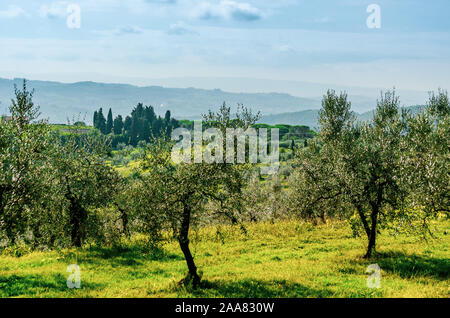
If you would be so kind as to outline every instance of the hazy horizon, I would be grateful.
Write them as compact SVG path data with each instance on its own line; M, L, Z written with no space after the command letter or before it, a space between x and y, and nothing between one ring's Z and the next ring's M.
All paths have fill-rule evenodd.
M288 94L295 97L319 99L325 94L328 89L332 89L339 92L347 92L350 96L376 100L383 91L395 89L402 98L405 104L410 105L423 105L428 96L429 91L424 91L404 89L397 87L375 87L349 86L326 83L319 83L300 81L277 80L261 78L215 77L186 77L164 78L135 78L135 79L124 77L123 80L106 80L102 81L99 77L93 76L89 78L76 80L59 80L44 78L30 78L17 76L12 78L2 77L1 78L10 80L19 79L26 79L30 81L49 82L68 84L74 84L86 82L90 82L104 84L114 84L135 86L141 88L156 86L166 88L191 88L207 90L219 90L232 93L248 93L252 94L265 93L273 93ZM359 111L366 111L367 109Z
M0 43L8 50L0 50L0 77L7 78L23 77L36 80L49 80L63 82L89 81L132 84L142 86L161 83L168 87L218 88L234 92L239 88L223 79L254 79L252 83L242 80L242 92L269 91L268 81L300 82L352 87L389 88L395 87L401 90L425 92L446 86L450 81L450 22L447 16L450 6L449 1L437 0L431 4L423 0L379 1L350 0L336 1L283 0L279 1L257 0L232 1L228 0L134 0L123 2L117 0L79 1L18 1L4 0L0 6ZM368 9L373 2L380 7L380 27L370 28L366 21L372 14ZM288 85L285 89L280 85L270 91L306 96ZM79 8L79 25L70 19L74 12L73 5Z

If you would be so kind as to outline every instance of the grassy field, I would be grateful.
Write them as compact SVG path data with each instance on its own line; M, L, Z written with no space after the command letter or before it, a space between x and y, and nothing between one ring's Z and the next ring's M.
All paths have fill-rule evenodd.
M316 226L288 221L273 224L267 223L249 225L246 236L238 228L222 227L219 235L216 228L206 228L192 232L192 249L197 264L203 275L203 288L195 291L177 284L186 272L186 265L178 246L175 242L170 242L157 251L148 249L138 240L124 244L120 247L105 248L93 246L80 250L67 250L47 252L36 252L19 257L0 256L0 297L449 297L450 256L449 249L450 237L446 233L450 226L450 221L440 221L435 240L424 242L408 236L392 237L381 235L378 242L378 256L370 261L362 258L366 243L365 239L352 237L350 228L344 223L333 223ZM70 274L66 272L67 266L77 262L81 269L82 289L67 289L66 279ZM381 289L371 289L366 286L368 264L377 263L381 269Z

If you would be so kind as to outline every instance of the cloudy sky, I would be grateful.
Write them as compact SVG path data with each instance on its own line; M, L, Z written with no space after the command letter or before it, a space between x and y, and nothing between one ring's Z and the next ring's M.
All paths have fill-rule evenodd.
M111 82L126 82L143 86L149 79L189 77L237 77L299 81L367 87L399 87L403 89L426 90L447 87L450 80L450 0L338 0L209 0L95 0L52 1L38 0L1 0L0 5L0 78L22 77L69 82L88 80ZM366 21L369 15L366 8L373 3L379 5L381 12L381 28L368 28ZM80 28L68 28L68 8L79 5L81 20Z

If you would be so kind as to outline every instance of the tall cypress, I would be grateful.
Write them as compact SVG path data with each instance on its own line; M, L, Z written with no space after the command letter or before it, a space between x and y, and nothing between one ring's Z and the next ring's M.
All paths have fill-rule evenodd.
M123 126L123 120L121 115L119 115L114 119L113 131L115 135L119 135L122 134Z
M167 124L170 124L171 114L170 110L167 110L165 114L165 120Z
M160 136L163 129L164 122L162 118L159 115L158 117L154 122L152 126L153 135L156 137Z
M103 114L103 112L102 108L100 108L98 114L97 120L97 124L98 128L102 134L106 134L106 120Z
M146 106L145 111L145 116L148 121L150 124L151 125L156 118L156 115L153 106Z
M113 129L113 116L111 108L110 108L108 113L106 125L106 134L108 134L112 133Z
M124 127L123 127L125 132L129 132L131 129L132 122L132 118L130 116L126 116L124 123Z
M139 123L139 119L134 113L132 116L130 131L130 140L132 145L135 146L136 146L139 140L139 138L138 140L140 129L139 131L140 126Z
M94 128L98 128L98 112L96 111L94 112L93 121L93 126Z

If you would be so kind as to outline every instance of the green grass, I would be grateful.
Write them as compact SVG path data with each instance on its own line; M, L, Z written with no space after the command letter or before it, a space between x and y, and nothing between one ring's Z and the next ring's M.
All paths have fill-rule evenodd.
M291 221L272 223L247 225L248 234L244 235L238 227L221 227L221 235L216 234L218 229L211 227L192 232L191 247L197 264L203 275L203 288L196 291L177 285L186 273L186 265L178 246L175 242L169 242L160 250L149 250L136 239L119 247L104 248L93 246L78 251L70 250L31 253L20 257L0 256L0 297L448 297L450 265L449 256L449 235L445 234L450 224L447 220L439 222L435 240L424 242L408 236L390 237L386 235L379 236L377 256L371 260L362 259L366 243L365 239L352 237L350 228L344 223L331 222L330 224L317 226ZM66 288L67 266L77 262L81 268L82 289L71 289ZM371 289L366 286L367 276L366 271L368 264L377 263L381 269L381 289Z

